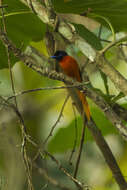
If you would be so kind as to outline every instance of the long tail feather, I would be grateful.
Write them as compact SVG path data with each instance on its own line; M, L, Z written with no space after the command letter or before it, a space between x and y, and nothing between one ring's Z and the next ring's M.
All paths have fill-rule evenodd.
M78 91L77 92L79 97L82 103L84 111L88 120L92 119L91 118L91 116L89 106L85 96L82 92Z

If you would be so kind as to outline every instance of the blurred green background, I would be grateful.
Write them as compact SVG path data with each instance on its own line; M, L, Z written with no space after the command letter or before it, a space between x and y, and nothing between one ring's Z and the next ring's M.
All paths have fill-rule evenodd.
M52 0L55 10L67 19L73 18L73 23L78 18L78 23L82 22L81 18L63 13L73 13L80 14L91 8L93 12L87 16L98 19L88 27L84 20L84 25L75 24L77 32L89 43L95 48L99 50L107 44L106 42L101 42L98 37L99 30L100 26L99 21L103 24L101 35L102 39L109 40L113 39L111 28L102 17L106 17L117 35L124 35L123 31L126 31L126 25L125 21L127 16L125 1L102 1L86 0L88 1L79 0L77 4L77 0L68 1ZM0 105L0 189L17 190L24 190L28 189L27 184L27 180L22 158L21 149L22 139L20 125L17 116L10 108ZM36 143L41 143L45 140L58 117L67 94L65 89L59 90L48 90L29 93L17 97L18 106L26 124L28 133ZM48 57L48 55L44 39L46 29L46 25L39 20L30 10L19 1L15 0L4 0L3 2L9 6L5 10L7 30L9 38L19 47L23 50L29 45L33 46L41 53ZM76 111L76 118L73 111L71 98L69 99L65 107L61 118L47 144L46 149L55 156L66 169L71 173L73 173L78 152L78 148L80 141L82 121L78 113ZM86 131L85 142L78 175L78 179L95 190L117 190L118 188L110 171L106 164L104 159L88 131ZM107 119L97 106L88 98L93 119L101 130L114 154L126 180L127 170L126 164L127 152L127 146L125 142L118 133L113 125ZM51 80L36 73L22 63L11 55L12 71L16 92L43 87L50 87L64 85L60 82ZM0 42L0 96L7 97L13 95L10 76L7 61L7 56L2 42ZM75 185L68 179L50 159L44 156L37 159L36 162L38 166L43 168L54 178L59 182L67 186L71 189L76 189ZM121 54L120 47L115 47L106 53L107 59L127 78L127 64ZM94 65L87 67L90 80L94 87L99 89L107 96L104 81L101 75L97 70ZM43 190L41 189L53 190L57 189L46 180L43 176L38 173L38 170L33 167L32 172L32 180L35 190ZM84 63L84 58L77 48L72 45L67 47L67 51L72 55L76 57L80 64ZM33 159L37 153L37 149L27 142L27 152L29 157ZM115 96L119 94L111 81L107 79L109 94ZM126 108L127 106L127 100L125 96L117 102ZM74 144L76 138L77 142L76 147L71 161L69 161ZM123 50L126 56L127 49L124 45ZM77 133L76 130L76 121L77 123ZM109 11L109 5L111 9Z

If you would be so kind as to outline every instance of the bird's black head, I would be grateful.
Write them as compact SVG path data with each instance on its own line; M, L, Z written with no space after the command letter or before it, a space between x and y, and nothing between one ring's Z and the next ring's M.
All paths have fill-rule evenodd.
M61 61L64 56L67 56L67 53L66 52L61 50L62 51L56 51L54 55L50 57L56 59L57 61Z

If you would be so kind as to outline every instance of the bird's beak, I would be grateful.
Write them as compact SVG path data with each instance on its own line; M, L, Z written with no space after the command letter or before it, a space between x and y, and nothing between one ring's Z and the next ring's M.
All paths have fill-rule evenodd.
M52 56L49 58L54 58L54 59L58 57L56 56Z

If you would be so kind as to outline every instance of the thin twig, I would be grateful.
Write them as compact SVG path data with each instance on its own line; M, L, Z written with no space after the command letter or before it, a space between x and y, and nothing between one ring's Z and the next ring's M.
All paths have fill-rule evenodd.
M52 161L56 163L56 164L63 173L67 176L76 184L77 184L78 187L83 190L86 186L88 189L88 186L83 184L78 180L73 177L73 176L69 174L65 168L63 168L59 161L51 154L47 151L44 151L46 155L48 155L51 159Z
M85 188L88 190L89 190L88 187L88 185L84 185L84 183L82 183L78 180L73 177L60 163L52 154L45 150L44 151L40 150L40 155L43 157L44 154L49 156L53 162L55 162L58 167L58 169L62 171L65 175L75 183L76 183L79 188L83 190L85 190ZM37 148L38 147L39 147L37 143L33 141L29 141L32 145ZM18 117L20 113L18 112L17 111L18 115ZM10 106L13 110L14 108ZM22 118L23 117L19 118L22 119ZM27 139L29 140L29 138ZM29 159L28 160L29 162Z
M31 9L35 15L36 14L37 14L34 8L31 0L29 0L29 4L31 8Z
M47 143L49 139L52 135L55 128L59 122L62 116L64 109L69 97L69 95L66 96L68 97L66 97L61 109L60 113L57 120L56 121L53 126L52 126L48 136L47 137L44 141L44 142L39 145L39 149L38 149L36 154L33 159L33 161L35 161L39 155L40 154L40 150L43 148L44 150L44 148Z
M53 185L55 187L62 190L71 190L71 188L69 188L59 182L54 178L50 176L49 175L45 169L43 168L38 167L38 166L34 161L33 166L34 167L35 167L40 175L42 175L48 182L49 183Z
M113 46L115 46L118 44L122 43L123 41L127 41L127 35L124 37L118 40L116 40L112 42L99 52L99 53L94 50L84 39L77 34L76 35L75 27L71 24L69 24L63 20L61 21L59 17L53 9L48 9L48 7L42 5L36 0L31 0L35 9L38 14L39 18L45 23L55 28L55 27L58 22L58 20L60 20L60 24L58 26L58 31L63 37L64 38L70 42L76 45L82 53L88 57L93 63L95 60L98 65L99 69L100 69L110 78L117 88L127 95L127 80L118 72L114 72L117 70L110 64L109 63L108 66L108 70L112 71L111 72L107 72L107 68L105 66L106 64L101 64L101 59L98 59L100 55L102 57L103 54L109 49ZM23 2L29 6L25 0L20 0ZM116 79L117 77L117 81ZM122 86L121 84L122 82Z
M100 52L100 54L103 54L107 51L114 46L119 44L125 41L127 41L127 35L119 39L112 42L103 48Z
M68 94L66 98L65 99L63 104L59 115L58 118L52 127L49 133L49 134L45 140L44 139L43 146L45 146L49 139L51 137L56 126L60 121L61 117L62 117L65 106L68 100L70 95Z
M127 187L126 181L125 181L123 176L111 151L100 131L97 127L93 121L91 121L87 123L87 126L89 130L90 130L94 138L102 153L103 154L106 161L113 174L113 175L116 180L116 181L119 185L121 190L125 190ZM48 152L46 151L43 152L46 154L56 163L60 170L64 172L73 182L78 182L76 183L80 186L78 187L81 188L83 187L81 183L76 179L71 176L66 170L66 169L62 167L58 160L56 160L56 158ZM33 143L32 141L32 145L36 147L38 147L38 146L35 142ZM43 154L42 150L41 152L40 150L40 154ZM6 100L5 101L6 103ZM20 118L21 120L21 117ZM31 141L30 142L31 144Z
M77 119L74 105L72 103L72 107L75 119L75 126L74 124L75 128L75 135L73 148L70 155L69 162L71 165L71 162L73 155L74 154L77 142L78 133L77 126Z
M52 154L45 150L43 152L40 148L39 150L39 154L40 152L41 157L45 157L43 156L44 154L49 156L53 162L55 162L58 167L59 171L60 170L76 184L77 184L77 185L81 190L85 190L85 188L88 190L89 190L88 185L84 185L84 183L82 183L78 180L73 177L60 163ZM34 141L32 144L32 145L36 147L36 148L39 147Z
M26 141L28 140L33 146L37 146L35 142L33 142L27 134L26 128L23 118L21 114L17 108L16 106L11 103L10 104L7 100L0 96L0 99L2 99L4 105L11 108L16 114L20 122L21 129L22 135L22 144L21 149L23 160L25 167L25 168L27 175L28 179L28 183L30 190L33 190L34 189L32 184L32 180L31 176L30 169L28 162L28 158L26 152Z
M15 95L13 95L7 98L7 100L9 100L15 97L16 95L16 97L19 96L29 93L40 91L47 90L57 90L62 89L73 88L78 87L76 88L83 86L85 85L83 84L87 84L86 81L85 83L78 85L69 85L63 86L47 87L43 87L32 89L26 90L19 92L15 93ZM117 104L118 105L113 105L112 107L113 111L117 113L117 115L119 115L123 120L127 121L127 112L126 114L127 110L126 109ZM90 96L94 101L98 100L96 99L97 100L93 99L93 97L89 95L93 93L92 92L87 96ZM100 103L98 105L100 108ZM102 103L102 100L101 101Z
M29 58L25 55L10 42L7 37L0 32L0 37L2 41L6 44L6 43L10 45L10 50L18 57L27 65L34 70L40 74L44 76L48 76L48 77L53 79L56 80L64 81L67 84L78 84L74 82L76 81L71 80L67 77L62 74L58 74L58 73L54 71L52 72L47 69L43 69L42 66L40 68L40 64L38 67L37 63L35 63L33 59L27 59ZM122 132L121 133L125 135L126 138L126 128L122 123L120 119L112 110L108 104L104 101L102 97L101 97L95 92L90 89L87 89L87 95L89 91L89 97L92 97L93 95L93 100L94 98L95 102L100 102L100 106L103 111L113 123L115 125L116 125L118 130ZM106 160L110 161L112 159L111 164L113 161L113 165L111 166L108 167L110 167L115 178L121 189L122 190L126 188L126 183L121 173L120 169L117 164L116 161L114 163L115 158L109 157L108 153L107 152L103 154ZM96 131L94 134L94 138L99 138L101 144L101 140L103 136L100 136L100 132L96 134ZM78 89L82 90L85 88L81 87ZM112 154L110 150L108 146L108 151L110 151L110 154ZM111 163L107 162L108 164L109 165ZM124 187L123 189L121 188ZM113 117L113 121L112 119ZM119 177L120 175L120 179ZM99 103L98 104L99 106ZM107 147L107 144L106 145ZM104 152L104 149L103 150ZM108 155L105 155L106 154ZM110 158L107 158L108 157Z
M44 90L53 90L62 89L73 88L81 86L79 85L83 86L84 84L85 83L78 85L71 85L63 86L49 87L43 87L32 89L26 90L16 93L15 94L15 95L8 97L8 100L21 95L25 94L39 91ZM86 82L85 84L87 84Z
M74 178L78 177L77 176L78 171L81 157L82 152L83 148L84 140L85 136L85 132L86 124L85 114L83 112L83 124L81 136L80 144L78 156L76 161L76 165L74 173Z
M9 74L10 72L11 85L13 94L15 95L15 89L13 77L11 66L10 55L8 46L6 44L6 51L8 60ZM4 33L7 35L7 32L5 19L3 7L1 9L2 17L2 21ZM16 107L17 107L17 105L16 96L14 99ZM2 0L1 0L1 4L2 2Z
M112 41L100 38L100 41L104 42L111 43Z
M24 62L24 64L38 73L43 76L45 76L51 79L55 80L59 80L64 82L68 85L77 85L82 83L80 83L75 81L66 76L65 75L52 70L46 67L42 67L45 66L41 64L41 67L36 60L35 62L34 58L32 57L32 53L29 57L28 55L23 53L20 49L16 48L16 46L9 40L7 36L0 31L0 38L3 42L4 44L9 46L9 50L13 52L15 56L19 58L20 60ZM77 87L79 88L77 89L84 91L88 97L90 97L101 109L108 118L118 130L123 137L126 138L127 138L127 129L124 124L123 124L121 119L112 109L106 102L98 93L84 85L84 86ZM103 64L105 68L106 64L103 59L101 63L103 62ZM44 58L44 60L41 61L45 63L45 60L47 58ZM117 74L116 72L116 77L114 78L117 78ZM124 87L126 86L124 85L123 85ZM122 88L122 85L121 86Z
M30 167L27 155L26 144L27 140L31 138L27 138L28 135L27 134L26 127L22 116L18 109L16 107L12 107L18 117L20 121L22 134L22 144L21 149L23 160L25 167L25 168L27 175L28 181L28 185L30 190L34 190L34 188L32 182L32 178L31 174Z
M21 149L22 154L25 167L27 174L28 181L28 185L30 190L34 190L32 182L32 179L29 165L27 156L26 147L26 135L25 137L26 132L26 128L24 122L24 121L21 114L18 109L17 99L16 98L15 93L15 89L13 77L11 66L10 55L9 48L7 44L6 45L6 51L8 59L8 65L10 74L11 84L13 95L14 93L15 108L14 110L18 117L20 122L22 134L22 151ZM5 34L6 36L7 34L5 19L3 8L1 8L2 16L3 29Z
M52 4L49 2L53 2L50 0L46 0L46 4L44 5L40 3L36 0L31 0L34 8L36 12L38 17L46 24L53 27L55 29L57 25L57 31L58 31L60 35L62 35L64 39L71 43L73 42L80 50L82 52L92 61L94 61L96 55L96 51L94 50L90 44L89 44L82 38L77 34L76 33L75 27L71 24L73 23L70 24L63 19L61 20L61 17L58 15L56 13L52 7ZM21 1L31 8L29 4L29 3L26 2L26 0L19 0ZM61 24L58 24L60 19L61 21Z
M113 176L115 179L120 188L120 190L127 190L127 184L123 176L117 163L113 154L110 149L110 148L104 138L102 134L101 133L101 132L97 127L94 121L92 120L87 122L87 126L91 133L95 141L102 153L105 159L105 160L112 172Z

